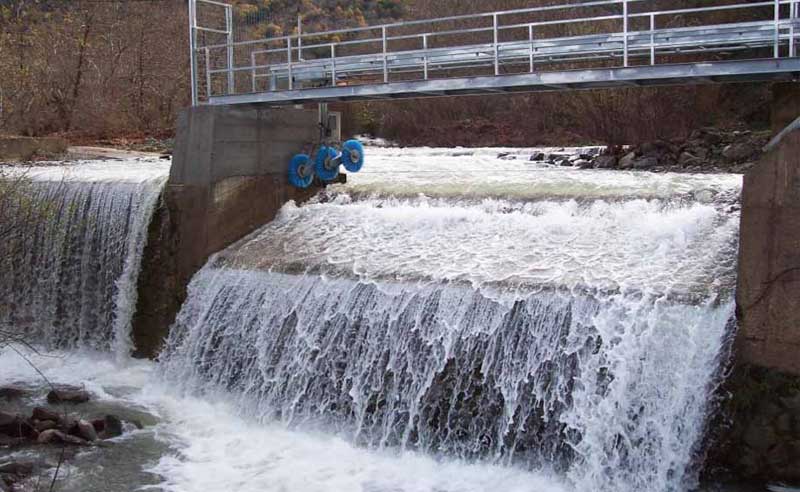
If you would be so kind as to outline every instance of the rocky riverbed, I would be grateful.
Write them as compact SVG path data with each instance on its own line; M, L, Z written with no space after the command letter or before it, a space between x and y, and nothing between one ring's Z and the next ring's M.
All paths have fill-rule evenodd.
M717 173L723 172L745 173L757 163L770 137L769 132L735 131L727 131L711 128L695 130L688 138L647 142L634 146L622 146L599 148L576 154L562 149L551 152L538 152L530 157L530 161L584 169L606 169L660 172ZM514 156L499 154L499 158L511 158Z
M31 386L29 382L0 386L0 492L24 492L48 489L55 476L59 491L124 490L128 487L117 487L129 479L138 485L156 484L156 477L142 472L142 464L156 461L167 447L155 440L148 429L156 424L156 419L146 411L124 405L122 401L98 398L90 391L80 386L52 385Z

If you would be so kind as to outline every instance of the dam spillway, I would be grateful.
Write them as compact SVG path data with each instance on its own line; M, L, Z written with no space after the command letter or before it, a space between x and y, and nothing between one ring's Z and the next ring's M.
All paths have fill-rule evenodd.
M488 150L457 151L375 149L368 169L345 185L334 185L305 205L286 204L276 220L216 256L195 277L161 359L162 371L187 394L226 399L248 417L301 429L316 429L372 449L403 449L437 457L498 464L560 476L578 490L684 490L693 486L709 406L732 331L740 176L624 173L554 169L524 161L500 160Z
M21 205L33 211L33 217L22 223L12 238L4 242L5 251L3 280L0 284L0 294L6 307L0 314L2 323L27 334L49 349L85 348L114 352L123 360L131 352L130 325L136 303L138 277L149 224L169 171L169 164L150 159L138 162L100 161L11 169L10 173L26 190L20 193L27 202Z

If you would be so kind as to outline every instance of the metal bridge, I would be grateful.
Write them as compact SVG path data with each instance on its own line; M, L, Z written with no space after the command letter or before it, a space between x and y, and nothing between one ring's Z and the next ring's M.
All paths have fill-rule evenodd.
M703 7L658 9L661 0L583 0L555 5L318 32L303 32L301 20L292 35L266 38L261 35L264 20L240 13L235 5L213 0L189 0L193 104L265 103L273 105L395 99L463 95L641 86L796 80L800 74L800 59L797 54L799 0L742 1L706 0Z

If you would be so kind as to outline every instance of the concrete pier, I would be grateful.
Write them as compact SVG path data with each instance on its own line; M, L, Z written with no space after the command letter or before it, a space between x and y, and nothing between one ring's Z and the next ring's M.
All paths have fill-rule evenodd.
M294 154L311 151L319 136L318 111L289 108L270 108L263 105L238 105L234 106L206 106L190 108L180 113L171 173L163 201L151 225L139 283L139 304L133 323L133 336L137 356L151 357L156 355L186 295L186 288L193 275L204 265L210 255L223 249L273 219L281 207L290 200L301 202L313 196L319 189L314 185L306 191L288 185L287 174L288 163Z

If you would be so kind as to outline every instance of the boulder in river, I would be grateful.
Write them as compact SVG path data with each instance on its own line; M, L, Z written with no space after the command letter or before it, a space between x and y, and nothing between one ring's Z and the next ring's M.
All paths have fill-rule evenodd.
M619 160L619 169L629 169L634 167L634 163L636 159L636 152L630 152Z
M36 431L26 420L17 415L5 412L0 412L0 433L8 437L14 438L31 437L35 435Z
M122 435L123 431L123 423L119 418L113 415L106 415L103 420L102 431L99 431L99 437L102 439L108 439ZM95 429L99 425L95 424Z
M47 398L48 402L52 404L59 403L84 403L90 400L90 396L89 392L81 388L70 386L63 386L52 390L48 393Z
M59 422L62 416L58 412L42 407L35 407L33 410L31 419L35 420L44 421L52 421Z
M60 443L74 445L88 445L87 441L77 436L67 434L57 429L50 429L39 434L37 441L40 444L56 444Z
M89 422L85 420L77 420L74 424L69 430L69 434L80 438L86 441L91 442L98 440L98 435L93 425Z
M608 169L616 167L618 159L615 155L608 154L604 154L597 157L595 161L595 168L602 169Z

